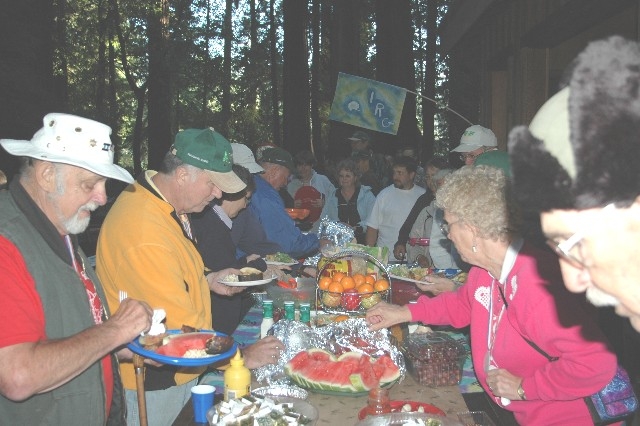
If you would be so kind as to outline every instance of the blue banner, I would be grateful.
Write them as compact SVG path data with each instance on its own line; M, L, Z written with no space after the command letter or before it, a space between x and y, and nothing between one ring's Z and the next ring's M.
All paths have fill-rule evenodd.
M339 73L334 99L331 108L329 119L376 131L395 135L397 133L406 95L406 89L377 81L347 74Z

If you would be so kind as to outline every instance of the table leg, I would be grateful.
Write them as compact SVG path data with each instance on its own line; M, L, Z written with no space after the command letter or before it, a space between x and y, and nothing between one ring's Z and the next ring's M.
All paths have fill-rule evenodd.
M139 418L141 426L148 426L147 418L146 401L145 395L144 376L144 357L135 353L133 356L133 363L135 372L138 403Z

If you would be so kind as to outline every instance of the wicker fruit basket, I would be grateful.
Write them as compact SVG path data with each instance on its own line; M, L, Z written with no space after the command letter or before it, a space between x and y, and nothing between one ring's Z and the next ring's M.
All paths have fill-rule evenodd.
M370 308L381 301L391 302L392 292L390 278L385 265L375 257L365 252L349 250L339 252L333 256L321 259L316 279L316 311L321 312L354 316L362 315ZM336 272L340 272L347 276L354 274L373 275L377 281L385 280L387 284L385 290L361 292L350 290L338 292L320 289L319 284L322 277L329 277Z

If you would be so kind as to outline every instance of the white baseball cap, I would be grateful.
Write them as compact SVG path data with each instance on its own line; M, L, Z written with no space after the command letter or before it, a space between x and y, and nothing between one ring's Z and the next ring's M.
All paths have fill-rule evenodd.
M232 150L233 154L233 163L244 167L248 169L250 173L261 173L265 171L255 160L254 155L249 147L243 144L237 143L231 143Z
M133 182L133 177L123 168L113 163L114 153L114 145L110 139L111 127L96 121L73 115L58 113L49 113L43 119L44 126L36 132L30 141L24 140L1 139L0 144L9 153L16 156L24 156L50 162L67 164L83 168L102 176L119 180L129 183Z
M482 147L497 147L497 139L492 130L479 125L472 125L466 129L461 138L460 143L452 152L470 152Z

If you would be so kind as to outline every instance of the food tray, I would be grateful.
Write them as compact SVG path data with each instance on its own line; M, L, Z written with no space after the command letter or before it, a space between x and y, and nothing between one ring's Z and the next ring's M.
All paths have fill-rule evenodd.
M402 408L407 404L411 407L411 412L416 412L421 406L425 414L434 414L440 416L446 416L445 412L439 408L433 405L427 403L415 401L399 400L391 400L390 403L392 413L401 413ZM360 411L358 415L359 420L364 420L367 416L367 407L363 407Z
M342 314L351 316L364 314L367 308L362 304L362 300L369 297L378 298L391 304L392 294L392 286L387 267L378 259L372 255L363 251L353 250L343 250L333 256L321 259L320 266L316 278L316 311L334 314ZM388 281L390 287L386 290L360 294L358 293L349 294L341 293L334 293L317 288L320 279L325 276L328 268L335 263L344 260L361 260L367 269L367 264L373 264L377 269L378 279L384 279ZM346 296L355 297L361 299L357 309L347 309L343 307L342 298ZM331 302L327 303L327 297L333 298ZM336 303L340 297L340 303Z
M308 398L308 392L304 389L297 386L277 385L271 385L273 386L263 387L252 390L252 394L262 397L284 397L295 398L305 400Z
M404 354L407 365L407 369L417 382L427 387L453 386L458 384L462 376L462 370L467 351L462 344L445 333L439 332L420 334L411 334L403 341L401 349Z
M209 365L229 358L235 354L237 350L237 343L234 343L228 351L218 354L206 357L198 358L190 358L172 357L159 354L151 350L144 349L140 343L138 338L126 346L133 352L146 358L165 364L179 366L196 367ZM225 336L226 334L211 330L200 330L204 333ZM182 330L167 330L167 334L182 334Z
M439 416L434 414L420 413L392 413L388 414L368 417L356 423L356 426L389 426L404 425L410 422L414 422L419 419L424 421L428 426L465 426L461 423L453 418Z

